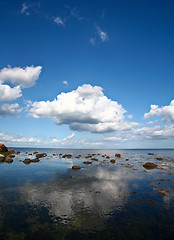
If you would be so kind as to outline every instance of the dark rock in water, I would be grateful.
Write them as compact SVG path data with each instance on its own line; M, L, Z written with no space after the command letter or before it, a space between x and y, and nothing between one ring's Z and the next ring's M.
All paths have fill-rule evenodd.
M33 159L32 159L29 161L36 163L34 162L38 162L41 161L37 158Z
M143 167L149 170L152 169L157 168L157 165L153 163L149 162L148 162L144 164Z
M158 194L160 194L162 196L166 196L166 194L162 192L158 192Z
M53 156L56 156L58 154L54 153L53 152Z
M0 144L0 152L8 152L8 151L7 147L3 144Z
M82 163L87 164L92 164L92 162L90 161L85 161Z
M26 159L22 162L25 164L30 164L31 162L31 160L30 159Z
M162 159L163 158L160 157L156 158L157 160L161 161Z
M98 160L97 158L91 158L91 160L95 161L99 161Z
M10 157L8 158L14 158L16 156L12 154L8 156Z
M105 157L108 159L111 157L107 156Z
M116 160L112 159L109 161L113 164L116 162L114 161Z
M79 166L72 166L73 171L74 170L78 170L82 168Z
M42 158L48 155L45 153L41 153L43 154L36 154L36 158L39 159L37 158Z
M39 152L36 151L32 154L37 154Z
M17 154L20 154L20 151L18 151Z
M152 153L148 153L148 155L155 155Z
M126 159L127 162L129 159Z
M115 157L121 157L121 154L115 154Z
M6 157L2 154L0 154L0 162L4 162L5 158Z
M11 164L13 161L13 159L8 156L5 158L5 162Z
M84 158L91 158L92 156L93 155L89 155Z
M32 155L32 153L27 154L30 155Z
M12 149L8 149L8 151L9 153L14 154L16 152Z
M70 154L66 154L61 157L65 158L71 158L73 156Z

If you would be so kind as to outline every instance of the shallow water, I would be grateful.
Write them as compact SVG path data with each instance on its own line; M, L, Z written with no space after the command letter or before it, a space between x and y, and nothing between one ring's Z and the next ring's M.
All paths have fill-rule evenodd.
M0 163L0 239L12 239L19 240L28 239L113 239L174 239L174 150L83 150L61 149L16 149L14 150L22 152L16 156L12 164L4 163ZM26 157L35 158L35 155L28 155L35 151L47 153L47 157L41 158L40 162L27 165L22 162ZM156 169L147 170L142 166L147 162L152 162L158 165ZM91 158L87 159L85 157L89 154L96 154L92 157L99 159L93 162L89 165L82 163L87 160L91 162ZM58 154L73 154L72 158L63 158ZM81 166L80 170L72 170L73 165ZM121 158L115 157L115 153L121 153ZM113 164L110 162L111 158L117 161ZM162 157L162 160L157 160L156 157ZM155 155L147 155L152 152ZM111 156L107 160L106 156ZM80 154L80 158L76 158Z

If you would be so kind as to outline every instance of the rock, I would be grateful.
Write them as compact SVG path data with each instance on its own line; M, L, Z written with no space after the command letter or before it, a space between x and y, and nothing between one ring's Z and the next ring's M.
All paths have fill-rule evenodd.
M8 156L5 158L5 162L11 164L13 161L13 159Z
M92 164L92 162L90 161L85 161L82 163L87 164Z
M30 159L25 159L23 162L23 163L28 165L29 163L30 165L31 161Z
M12 154L8 156L10 157L8 158L14 158L16 156Z
M65 158L71 158L73 156L70 154L66 154L61 157Z
M155 155L152 153L148 153L148 155Z
M84 157L86 158L91 158L93 156L90 155L88 156Z
M48 155L46 153L38 154L40 153L36 154L36 158L39 159L37 158L42 158Z
M148 162L144 164L143 167L149 170L152 169L157 168L157 165L153 163L149 162Z
M91 158L91 160L95 161L99 161L98 160L97 158Z
M105 157L108 159L111 157L107 156Z
M8 152L12 154L16 153L15 152L14 150L10 149L8 149Z
M109 161L113 164L116 162L114 161L116 160L112 159Z
M160 194L162 196L166 196L166 194L162 192L158 192L158 194Z
M115 157L121 157L121 154L115 154Z
M36 151L32 154L37 154L39 152Z
M79 166L72 166L73 171L74 170L78 170L82 168Z
M32 155L32 153L28 153L28 155Z
M7 147L3 144L0 144L0 152L8 152L8 151Z
M6 157L2 154L0 154L0 162L4 162L5 158Z
M37 158L33 159L30 160L30 161L35 163L41 161Z
M126 159L127 162L129 159Z
M20 154L20 151L18 151L17 154Z
M163 158L160 157L156 158L157 160L161 161L162 159Z

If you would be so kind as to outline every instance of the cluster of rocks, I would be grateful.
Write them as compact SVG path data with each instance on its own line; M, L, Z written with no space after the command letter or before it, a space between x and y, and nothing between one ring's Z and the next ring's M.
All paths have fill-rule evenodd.
M15 152L14 150L10 149L7 148L4 144L0 144L0 163L1 163L5 162L10 164L11 163L13 162L13 158L15 158L15 155L14 154L18 155L21 152ZM41 160L39 159L47 156L47 154L45 153L41 153L35 152L32 154L33 153L28 153L28 155L33 155L34 153L35 157L34 159L26 158L24 161L23 159L23 163L28 164L38 162Z

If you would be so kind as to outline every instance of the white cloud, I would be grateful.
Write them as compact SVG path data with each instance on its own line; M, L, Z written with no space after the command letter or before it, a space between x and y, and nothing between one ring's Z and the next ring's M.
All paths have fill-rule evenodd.
M127 138L117 137L107 137L102 140L106 141L119 142L124 142L128 140Z
M153 125L158 123L160 121L157 120L155 121L150 121L145 124L149 125Z
M90 39L90 43L94 46L96 41L96 38L95 37L91 37Z
M11 86L5 85L4 85L0 83L0 101L13 101L22 96L22 92L21 91L20 86L17 86L13 88L9 87Z
M160 107L157 105L151 105L151 109L150 112L144 114L144 118L146 119L151 117L156 116L162 117L163 120L169 122L174 122L174 100L172 100L170 104L167 106Z
M7 144L13 144L13 146L17 145L16 146L28 144L34 145L41 144L41 140L36 138L27 138L19 136L13 137L15 136L10 136L9 134L5 134L1 132L0 133L0 142Z
M129 114L131 115L127 115L128 120L129 119L132 119L133 117L133 115Z
M98 26L96 26L97 30L97 32L102 42L103 41L104 42L108 40L109 39L107 33L102 31Z
M16 104L4 104L0 106L0 116L12 116L16 114L17 113L21 112L22 110L23 109L19 109L19 104L15 103Z
M75 135L73 132L72 135L69 136L62 139L56 139L54 136L52 142L55 143L61 143L66 142L66 141L71 139L75 137Z
M66 81L61 82L66 85L68 85L68 82Z
M138 139L136 138L138 137L142 139L165 139L174 138L174 125L166 125L162 126L148 127L145 127L137 129L132 130L132 135L134 139Z
M89 84L84 84L71 92L59 94L55 100L51 101L46 101L34 102L29 112L29 116L36 118L48 118L53 119L55 123L59 125L64 124L69 125L72 130L85 131L102 133L117 130L122 130L129 129L140 124L132 122L132 123L125 122L124 118L124 114L126 111L122 106L115 101L110 100L104 95L101 87L97 86L94 87Z
M18 67L11 68L9 65L7 68L2 68L4 69L0 70L0 82L2 83L5 81L10 81L11 83L15 83L20 85L21 87L26 88L30 87L34 85L37 79L38 79L41 72L42 67L41 66L33 67L35 66L28 67L28 66L24 68Z
M28 6L25 2L24 4L23 2L21 12L23 14L29 15L29 12L27 11L29 8L29 4Z
M55 17L54 20L54 21L57 25L61 25L65 26L65 24L63 20L61 20L63 19L59 17Z

